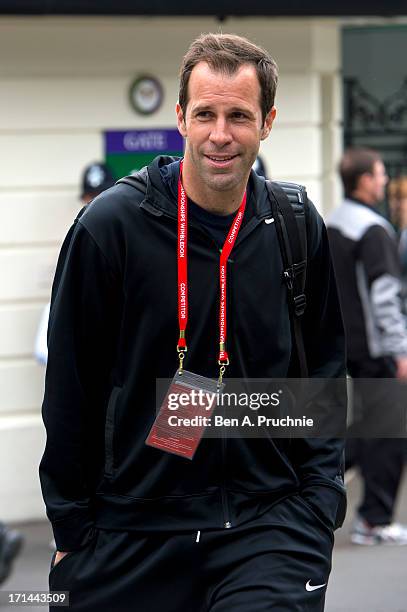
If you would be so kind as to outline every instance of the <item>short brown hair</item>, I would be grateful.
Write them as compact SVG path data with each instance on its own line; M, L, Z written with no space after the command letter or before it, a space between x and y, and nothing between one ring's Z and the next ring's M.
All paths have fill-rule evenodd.
M260 86L261 94L260 103L263 123L274 102L278 78L278 67L267 51L251 42L247 39L236 35L228 34L216 34L210 33L202 35L193 41L184 57L180 70L179 102L185 119L188 100L188 84L192 70L199 62L206 62L212 70L232 75L244 64L251 64L255 67Z
M343 185L344 186L345 196L348 197L357 189L359 179L364 173L373 174L375 162L381 161L380 153L372 149L361 147L353 147L347 149L344 153L339 166L339 170Z

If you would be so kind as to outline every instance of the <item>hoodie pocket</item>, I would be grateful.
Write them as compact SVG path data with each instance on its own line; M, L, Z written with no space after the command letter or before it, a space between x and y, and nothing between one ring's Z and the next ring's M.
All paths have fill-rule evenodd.
M106 413L105 432L105 475L108 477L113 477L114 471L114 445L115 423L115 415L118 397L122 389L121 387L113 387L109 400Z
M62 565L64 565L64 561L69 557L79 551L77 550L75 551L70 551L59 560L58 563L55 563L56 555L57 550L53 553L50 566L50 572L53 572L57 566L58 567L62 562Z

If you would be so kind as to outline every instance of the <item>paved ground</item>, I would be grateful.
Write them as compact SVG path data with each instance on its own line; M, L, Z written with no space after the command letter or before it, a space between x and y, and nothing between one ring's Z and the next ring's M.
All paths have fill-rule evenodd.
M327 595L326 612L407 612L407 547L389 547L385 548L352 546L348 540L348 530L353 514L353 510L359 494L360 482L357 477L348 485L349 505L348 515L344 527L336 532L336 540L331 578ZM49 543L53 535L47 522L32 523L17 525L26 535L26 543L22 553L15 563L13 574L1 586L1 590L48 590L48 572L52 554ZM399 499L397 519L407 523L407 476ZM0 612L11 612L24 609L22 606L0 605ZM24 606L26 610L43 612L48 608L35 606L28 608ZM110 610L102 610L99 612L115 612ZM181 612L194 612L190 610Z
M407 546L395 547L367 547L355 546L349 543L348 536L349 528L352 521L355 505L360 495L360 483L359 478L355 478L348 486L349 507L346 520L342 529L337 531L331 578L327 594L326 605L326 612L407 612ZM407 475L399 496L396 520L407 524Z

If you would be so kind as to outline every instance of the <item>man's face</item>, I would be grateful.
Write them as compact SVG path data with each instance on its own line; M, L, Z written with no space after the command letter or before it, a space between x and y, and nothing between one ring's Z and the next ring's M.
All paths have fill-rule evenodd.
M178 103L176 108L179 132L186 138L185 158L193 169L194 179L214 191L229 191L246 184L252 166L256 158L261 140L265 139L270 132L275 115L274 106L267 116L263 126L260 102L260 86L254 66L247 64L242 66L231 76L212 71L206 62L202 62L193 67L188 86L188 101L185 118Z
M384 198L385 194L385 188L388 181L388 177L386 173L385 167L382 161L376 161L373 165L372 173L367 175L366 176L365 186L369 193L370 198L373 203L377 203L381 202Z

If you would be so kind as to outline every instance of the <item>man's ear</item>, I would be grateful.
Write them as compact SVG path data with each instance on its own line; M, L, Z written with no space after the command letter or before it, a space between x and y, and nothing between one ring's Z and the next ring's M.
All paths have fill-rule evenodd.
M372 175L370 172L366 172L358 176L356 183L356 191L361 190L363 191L370 188L371 183L372 179Z
M177 126L178 130L185 139L187 135L185 122L183 112L179 102L177 102L176 107L177 122Z
M272 125L276 116L276 108L273 106L267 115L265 119L264 124L261 131L261 140L265 140L269 135L272 128Z

